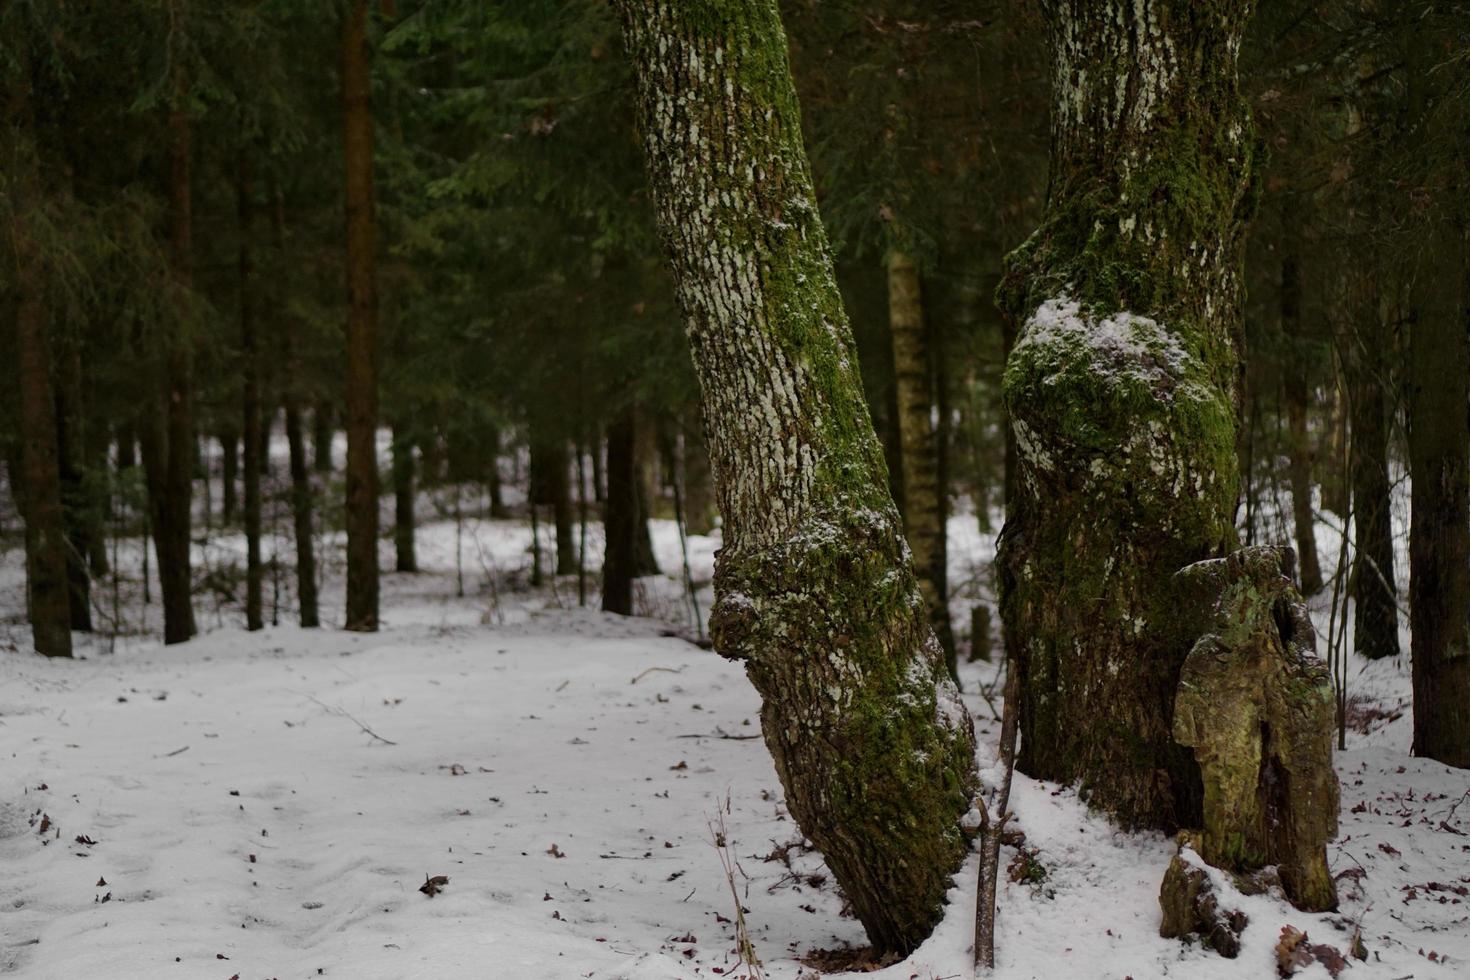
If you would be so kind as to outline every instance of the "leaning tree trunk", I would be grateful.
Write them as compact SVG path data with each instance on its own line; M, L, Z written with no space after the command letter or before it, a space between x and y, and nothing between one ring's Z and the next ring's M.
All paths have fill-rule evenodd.
M30 237L35 173L30 160L20 160L15 168L13 214L9 233L13 242L16 340L20 426L20 468L11 467L12 480L17 476L25 526L29 604L34 649L45 656L72 656L66 552L59 463L56 412L42 279L44 270L38 244ZM29 127L31 115L26 85L19 85L10 97L8 124L20 132ZM30 149L22 144L15 152L25 154Z
M346 475L347 577L345 628L356 631L376 631L379 613L379 579L377 559L378 511L378 479L376 455L377 389L377 307L375 253L375 207L373 177L373 124L370 99L371 83L367 36L368 0L353 0L344 19L342 58L342 93L346 179L347 353L346 380L346 428L348 445Z
M857 357L814 196L776 0L688 3L671 0L618 0L636 73L642 127L657 215L675 276L703 396L717 497L725 522L711 629L717 651L742 662L763 700L762 728L798 827L819 847L877 950L907 952L924 939L941 916L945 891L967 848L959 826L974 787L972 727L949 677L910 562L857 371Z
M1189 0L1134 5L1108 0L1043 2L1053 68L1051 177L1043 224L1009 259L998 301L1020 329L1005 369L1004 392L1019 457L999 558L1006 643L1022 675L1020 768L1034 776L1079 784L1091 802L1130 825L1197 825L1202 812L1199 767L1172 734L1173 703L1188 645L1171 637L1171 575L1193 562L1222 555L1236 544L1231 519L1239 483L1235 447L1240 386L1241 273L1243 241L1254 198L1255 143L1247 106L1239 94L1236 61L1250 0L1224 0L1201 7Z
M945 509L940 487L929 342L921 294L919 266L907 255L894 248L887 257L889 316L898 415L897 426L904 493L902 512L905 535L913 555L913 563L936 635L942 644L952 675L956 670L954 640L950 620L946 582L947 545L944 522Z

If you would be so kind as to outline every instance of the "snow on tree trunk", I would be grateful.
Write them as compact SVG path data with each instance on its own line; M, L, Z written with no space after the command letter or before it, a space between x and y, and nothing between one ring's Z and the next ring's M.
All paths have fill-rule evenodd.
M857 359L813 193L781 24L775 0L618 0L636 76L641 120L657 214L675 276L702 390L716 492L725 523L711 627L717 651L743 662L763 700L762 725L794 818L821 851L877 950L907 952L926 937L940 917L946 889L967 848L959 825L974 788L972 727L950 681L915 577L858 375Z
M1172 705L1189 643L1173 637L1170 577L1189 563L1223 555L1236 544L1231 520L1238 484L1235 442L1239 401L1242 244L1255 199L1255 143L1248 110L1238 91L1236 60L1250 2L1222 0L1204 6L1183 0L1139 4L1082 0L1043 3L1053 64L1052 169L1044 222L1011 257L997 299L1020 330L1004 371L1004 393L1017 444L1018 472L1000 555L1005 640L1023 675L1021 769L1035 776L1079 784L1091 802L1130 825L1195 826L1202 812L1199 767L1173 736Z

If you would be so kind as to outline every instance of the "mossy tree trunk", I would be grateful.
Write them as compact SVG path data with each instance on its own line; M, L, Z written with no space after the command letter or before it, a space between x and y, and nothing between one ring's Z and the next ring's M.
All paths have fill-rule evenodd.
M774 0L618 0L637 79L640 116L658 218L684 310L708 428L716 496L725 522L710 626L717 651L744 664L762 699L762 729L799 828L819 847L877 950L908 952L926 937L941 915L945 891L967 848L959 824L974 790L972 730L947 671L912 567L857 371L857 358L814 196L779 13Z
M1051 54L1053 83L1050 187L1042 224L1009 259L998 302L1019 329L1004 374L1004 396L1016 441L1017 475L1008 487L1009 513L1001 544L1002 611L1008 650L1023 675L1021 769L1036 776L1079 784L1091 802L1130 825L1196 825L1202 812L1199 767L1172 735L1172 706L1188 644L1171 635L1170 576L1188 564L1227 553L1236 543L1231 519L1238 488L1236 437L1239 408L1242 245L1255 197L1256 142L1237 78L1237 56L1250 0L1167 0L1137 5L1108 0L1051 0L1042 4Z
M371 108L371 76L367 32L369 13L367 0L352 0L345 12L342 41L342 94L346 199L347 330L346 399L347 462L346 475L347 582L345 629L356 631L377 631L379 614L378 525L378 477L376 452L378 348L375 197L373 179L373 122Z
M898 414L898 429L904 498L902 509L904 532L934 630L944 649L952 676L956 671L954 639L948 607L946 564L945 510L940 479L929 336L925 321L920 270L914 259L895 248L886 256L889 318Z

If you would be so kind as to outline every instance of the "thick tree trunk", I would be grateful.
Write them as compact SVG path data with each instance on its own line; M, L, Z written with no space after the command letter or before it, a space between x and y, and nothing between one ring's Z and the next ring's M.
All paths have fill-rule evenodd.
M192 359L190 341L182 324L176 324L164 358L162 411L150 405L140 433L164 615L164 643L184 643L197 633L192 606L191 503L196 444L193 428ZM184 106L182 86L169 115L170 149L170 223L172 284L182 320L192 283L191 125Z
M11 467L25 523L28 597L34 649L45 656L72 656L65 533L61 491L56 410L42 280L42 260L30 232L29 192L35 193L33 167L24 164L17 168L13 217L9 231L15 254L13 287L16 299L15 317L20 426L20 468ZM10 123L19 133L29 128L30 112L25 86L18 86L9 101Z
M346 475L347 583L345 629L357 631L377 631L379 611L379 578L377 556L378 516L378 478L375 441L377 420L377 313L375 203L373 179L373 124L370 99L371 83L367 34L368 0L351 0L344 21L342 57L342 93L346 179L347 353L346 380L346 425L348 445Z
M261 465L264 449L260 401L260 364L253 307L252 258L250 247L250 226L252 217L251 186L247 166L242 153L237 172L237 208L239 240L238 269L240 292L240 334L241 340L244 527L247 551L246 574L246 608L247 630L263 629L262 601L261 518Z
M1395 582L1388 445L1388 344L1392 343L1381 312L1378 285L1371 272L1362 273L1349 315L1352 321L1346 356L1350 394L1351 436L1350 449L1355 561L1353 573L1354 623L1354 650L1358 655L1374 659L1400 654L1397 621L1397 590Z
M889 315L898 415L898 428L904 497L903 514L904 533L913 555L913 563L935 632L945 652L952 675L956 672L954 639L950 620L946 582L947 550L944 523L944 509L940 490L929 341L921 295L921 278L916 262L896 248L887 257Z
M1285 215L1286 237L1281 265L1280 296L1280 324L1284 346L1289 353L1284 378L1284 398L1289 431L1288 452L1298 573L1302 592L1309 596L1321 591L1323 584L1315 538L1312 477L1313 465L1311 444L1307 423L1310 403L1309 362L1303 351L1304 342L1301 309L1302 289L1298 238L1296 234L1297 211L1289 196Z
M774 0L745 0L692 4L667 0L618 0L635 71L654 200L686 319L707 421L716 491L725 525L711 626L717 651L743 662L763 700L762 727L798 827L818 846L877 950L906 953L925 939L941 914L945 891L967 848L958 822L971 805L974 742L970 721L956 697L910 563L857 370L857 358L813 192L779 14Z
M392 458L392 473L395 506L394 513L395 571L410 573L418 571L415 541L415 468L413 441L401 424L393 427Z
M1241 273L1243 241L1254 198L1254 143L1247 105L1239 94L1236 57L1251 3L1227 0L1203 7L1186 0L1124 6L1110 0L1043 3L1053 67L1051 178L1043 224L1009 259L999 304L1020 328L1006 365L1004 391L1017 447L1017 474L1008 480L1009 518L1001 540L1002 611L1009 654L1019 666L1023 684L1021 769L1033 776L1078 783L1091 802L1131 825L1198 825L1202 814L1199 766L1173 738L1172 704L1190 642L1174 636L1170 576L1188 564L1221 555L1236 546L1232 518L1238 487L1236 439L1240 387Z
M602 582L602 610L623 615L633 615L632 584L635 577L637 519L638 515L635 424L632 408L624 408L607 427L607 497L604 510L605 546Z

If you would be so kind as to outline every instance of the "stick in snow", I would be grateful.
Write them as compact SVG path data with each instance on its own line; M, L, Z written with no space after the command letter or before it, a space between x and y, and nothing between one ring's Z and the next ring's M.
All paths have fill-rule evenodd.
M1004 767L1003 781L996 802L996 812L993 821L983 795L978 796L976 801L981 817L981 860L976 912L974 954L976 969L993 970L995 961L995 900L1000 852L1005 826L1011 816L1008 803L1015 763L1016 734L1019 694L1019 673L1013 660L1008 660L1000 744L1000 760Z
M307 699L320 706L329 713L343 717L357 725L364 733L390 746L397 746L396 742L389 740L378 734L350 714L344 708L330 706L322 702L313 696L307 695Z

